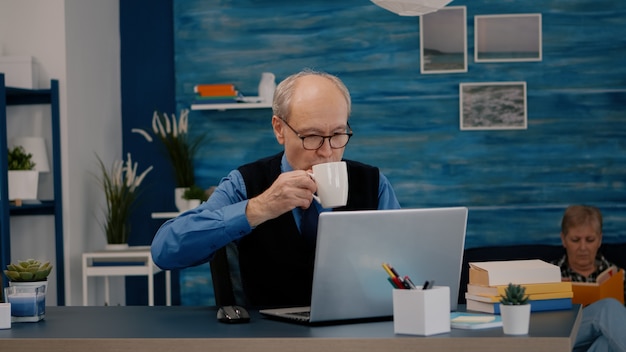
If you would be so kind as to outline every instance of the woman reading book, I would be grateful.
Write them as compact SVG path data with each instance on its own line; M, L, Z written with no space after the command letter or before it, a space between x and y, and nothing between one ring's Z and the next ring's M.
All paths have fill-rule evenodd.
M602 238L602 216L600 210L592 206L580 205L572 205L565 210L561 226L561 239L566 251L565 255L554 263L561 268L561 273L563 281L582 282L595 282L601 273L612 266L599 251ZM623 327L626 320L626 309L621 302L613 298L606 298L597 301L583 308L583 316L574 347L573 351L626 351L626 336L623 332Z
M602 215L599 209L595 207L586 205L571 205L566 209L561 222L561 240L566 252L563 257L553 263L560 267L563 280L565 281L594 283L603 272L612 267L617 267L606 259L599 250L602 242ZM624 291L626 293L626 285Z

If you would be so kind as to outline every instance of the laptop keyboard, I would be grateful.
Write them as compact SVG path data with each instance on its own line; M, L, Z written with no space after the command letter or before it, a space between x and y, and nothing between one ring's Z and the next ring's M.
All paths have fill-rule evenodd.
M310 311L300 311L298 312L293 312L286 314L289 317L295 320L300 321L309 321L310 317Z
M308 311L304 311L300 312L294 312L290 314L297 316L306 317L306 318L310 317L310 312Z

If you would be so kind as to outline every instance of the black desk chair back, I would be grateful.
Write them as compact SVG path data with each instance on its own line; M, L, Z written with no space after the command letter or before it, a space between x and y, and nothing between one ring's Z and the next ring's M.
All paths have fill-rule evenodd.
M229 305L237 305L245 307L248 303L242 287L238 262L238 253L236 245L231 243L216 252L210 264L211 273L216 303L218 307Z

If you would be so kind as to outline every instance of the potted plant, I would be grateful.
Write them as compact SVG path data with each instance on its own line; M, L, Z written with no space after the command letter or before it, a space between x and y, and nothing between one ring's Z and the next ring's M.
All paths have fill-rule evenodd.
M39 173L34 169L35 164L32 160L32 154L26 152L23 147L19 145L8 149L8 176L9 200L14 200L16 205L20 206L23 200L37 199L38 179Z
M152 121L152 131L156 137L161 141L166 152L174 173L176 182L175 197L175 202L179 211L183 211L189 209L187 200L184 198L184 194L187 189L195 185L195 177L194 172L193 159L206 135L202 134L192 139L188 133L189 129L188 122L189 109L182 109L178 119L174 114L168 117L168 114L154 111ZM152 142L153 138L149 133L142 129L135 128L130 131L142 135L148 142Z
M186 206L187 209L192 209L200 205L200 204L208 199L208 195L206 191L200 187L196 185L192 185L191 187L187 188L183 194L183 198L188 202Z
M45 294L47 290L47 279L53 267L49 262L43 262L33 259L16 261L8 265L4 272L9 281L9 287L5 290L6 294L5 300L11 304L11 309L12 321L17 322L35 322L44 319L45 315Z
M530 312L531 306L529 302L529 297L525 293L525 287L515 284L510 283L505 289L504 294L500 296L500 313L502 317L503 327L504 334L517 335L521 335L528 334L530 318Z
M105 193L106 201L105 221L103 225L107 241L107 246L109 249L124 248L128 246L128 241L130 233L130 228L129 219L136 199L138 195L137 190L143 180L153 167L151 166L138 175L138 166L137 162L133 163L129 152L126 161L116 160L113 164L110 170L106 168L101 159L97 156L101 172L100 183Z

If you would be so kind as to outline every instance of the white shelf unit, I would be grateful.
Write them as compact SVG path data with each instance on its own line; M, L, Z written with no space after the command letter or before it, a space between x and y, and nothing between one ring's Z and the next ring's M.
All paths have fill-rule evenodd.
M93 277L104 277L105 302L109 305L109 276L148 276L148 292L149 306L154 306L154 275L158 273L162 270L154 264L150 250L150 246L132 246L127 249L115 251L103 251L84 253L82 255L83 295L83 305L88 306L88 278ZM171 306L171 276L170 271L165 270L165 279L166 305Z

